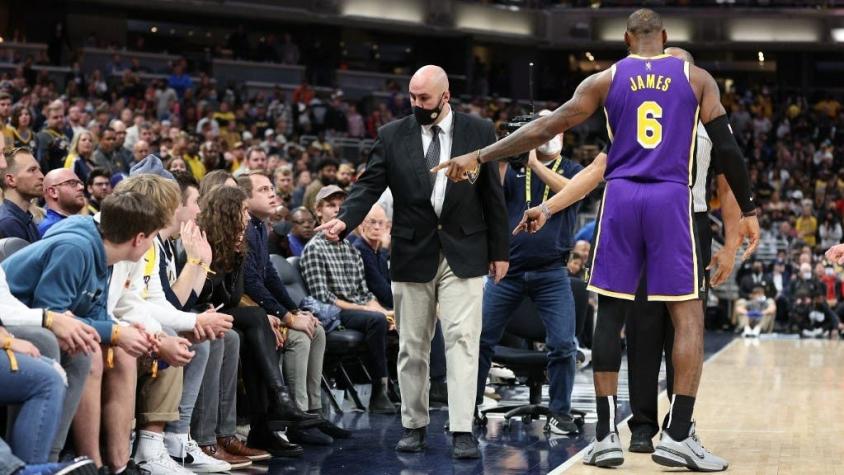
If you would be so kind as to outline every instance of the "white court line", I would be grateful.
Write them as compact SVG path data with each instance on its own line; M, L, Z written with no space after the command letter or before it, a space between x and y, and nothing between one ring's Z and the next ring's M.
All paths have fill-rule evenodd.
M583 456L588 450L591 445L591 442L590 444L559 466L549 472L548 475L559 475L561 474L582 460ZM739 341L738 337L734 339L707 359L704 363L704 366L714 360L723 352L738 341ZM628 416L617 425L619 428L627 425L628 420L632 417L632 413ZM668 391L664 390L657 396L660 398Z

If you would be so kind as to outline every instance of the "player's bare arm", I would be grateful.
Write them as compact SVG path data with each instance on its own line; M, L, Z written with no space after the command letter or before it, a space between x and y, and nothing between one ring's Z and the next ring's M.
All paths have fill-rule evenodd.
M491 145L444 162L432 169L432 173L447 168L446 174L452 181L460 181L466 179L468 172L473 170L482 163L498 160L522 154L547 142L555 136L585 121L601 106L611 83L611 71L607 70L588 77L579 85L571 99L555 110L552 114L536 119L505 138Z

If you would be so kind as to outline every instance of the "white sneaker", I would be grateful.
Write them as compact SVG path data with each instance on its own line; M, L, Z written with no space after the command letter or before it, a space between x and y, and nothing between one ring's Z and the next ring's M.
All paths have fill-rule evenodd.
M703 447L695 432L695 422L691 423L688 437L681 441L674 441L667 432L663 430L660 441L652 455L652 460L661 465L671 467L685 467L693 471L711 472L727 470L729 464L726 460L711 453Z
M753 333L755 337L759 337L761 333L761 325L754 326Z
M147 431L141 431L138 440L138 449L135 458L135 460L139 467L149 472L150 475L191 475L195 473L183 467L171 458L165 445L163 434L159 434Z
M751 329L749 326L745 326L742 335L742 337L746 338L752 336L753 331Z
M512 370L508 368L494 365L494 366L490 368L489 375L489 379L494 383L498 382L498 383L511 381L516 379L515 375Z
M213 473L230 471L232 468L230 464L224 461L206 455L199 447L197 443L186 434L177 434L165 433L165 444L170 456L186 468L196 473Z

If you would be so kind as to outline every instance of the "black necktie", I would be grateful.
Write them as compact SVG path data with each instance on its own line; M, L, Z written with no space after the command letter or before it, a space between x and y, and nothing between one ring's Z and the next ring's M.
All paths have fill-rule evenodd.
M438 165L440 161L440 145L438 136L441 129L436 125L432 125L431 130L433 137L426 154L426 164L429 170ZM429 173L429 177L433 187L436 179L436 173Z

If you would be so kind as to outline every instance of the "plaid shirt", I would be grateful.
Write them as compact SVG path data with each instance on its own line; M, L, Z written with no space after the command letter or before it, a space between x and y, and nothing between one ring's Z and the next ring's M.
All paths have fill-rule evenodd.
M322 302L332 304L338 299L360 305L364 305L374 299L374 295L368 290L366 283L363 262L358 250L353 247L348 241L342 240L336 243L327 240L322 233L317 233L305 247L300 262L300 270L308 289L309 295Z

